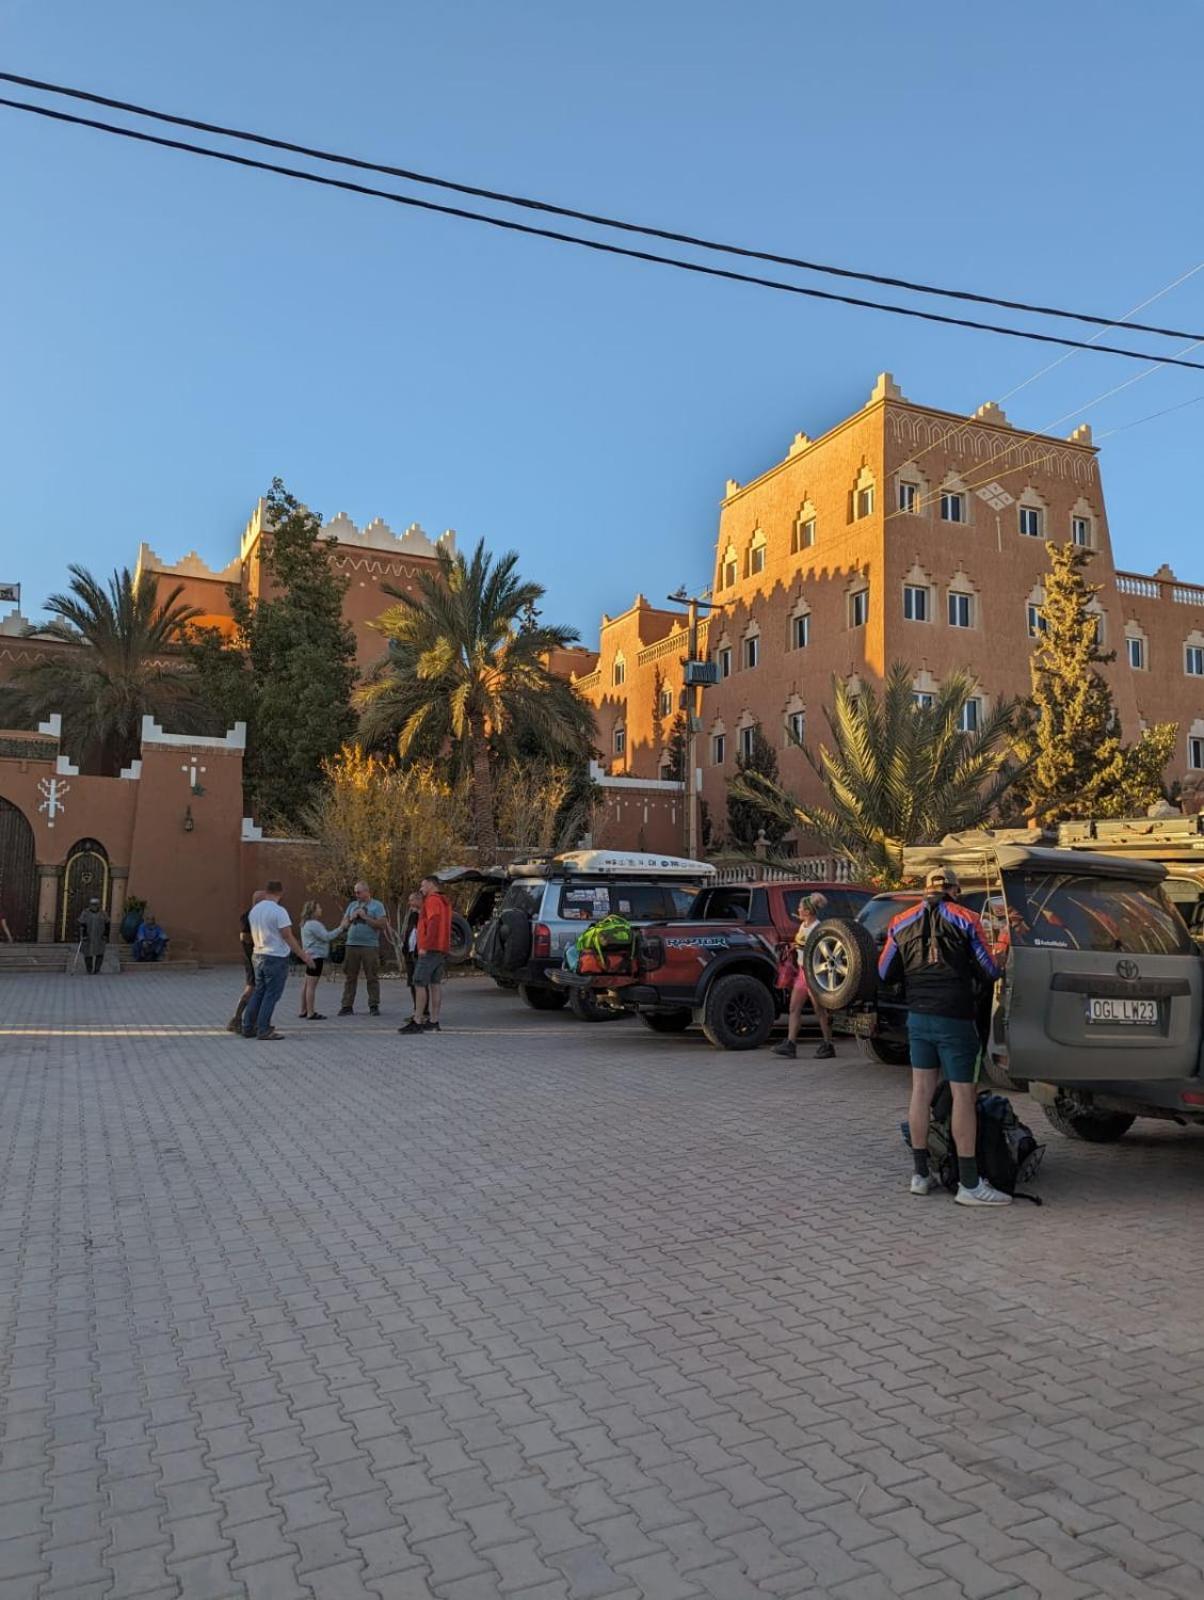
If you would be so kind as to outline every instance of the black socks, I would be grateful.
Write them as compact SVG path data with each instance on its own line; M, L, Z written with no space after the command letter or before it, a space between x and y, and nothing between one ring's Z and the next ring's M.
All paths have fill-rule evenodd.
M921 1177L929 1177L929 1158L927 1149L918 1149L913 1147L911 1152L915 1174Z
M979 1182L979 1173L976 1157L963 1158L959 1156L958 1162L959 1176L959 1181L962 1186L968 1189L975 1189Z

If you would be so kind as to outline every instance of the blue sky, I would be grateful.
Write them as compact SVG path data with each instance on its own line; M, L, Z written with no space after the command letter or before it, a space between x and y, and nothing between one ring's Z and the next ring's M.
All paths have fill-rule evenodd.
M1044 348L696 279L67 129L0 109L0 579L22 581L29 613L77 559L103 571L133 559L143 538L170 559L191 549L224 564L254 499L277 473L313 507L513 547L550 592L545 614L594 635L600 612L707 578L725 478L746 480L781 456L797 429L815 434L863 401L878 369L892 369L909 397L961 411L1006 393L1058 356ZM1119 315L1204 259L1199 166L1204 106L1192 79L1204 45L1204 11L1185 0L1152 6L922 5L619 0L594 8L547 0L401 3L211 0L201 7L147 0L0 0L0 56L8 69L499 188L799 255ZM1204 578L1195 505L1187 489L1200 454L1201 403L1104 441L1103 470L1118 563ZM1007 407L1021 426L1111 429L1204 392L1204 373L1162 370L1094 407L1087 402L1143 369L1120 358L1083 353L1026 387ZM1204 329L1204 270L1145 313L1168 326Z

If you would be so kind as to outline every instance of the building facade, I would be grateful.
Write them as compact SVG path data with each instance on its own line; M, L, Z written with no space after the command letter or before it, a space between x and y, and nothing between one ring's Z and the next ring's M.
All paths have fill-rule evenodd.
M718 664L719 683L705 691L696 753L702 793L716 822L724 816L727 781L757 728L777 746L782 779L795 794L818 800L819 784L796 741L821 742L833 677L877 682L896 660L912 666L916 696L928 695L956 668L969 672L978 687L966 717L971 726L998 700L1029 693L1029 658L1039 626L1047 539L1090 547L1103 646L1117 657L1105 670L1126 736L1160 720L1178 722L1181 740L1170 773L1196 795L1204 781L1204 588L1181 581L1166 566L1149 575L1116 570L1096 449L1085 425L1065 439L1024 433L990 402L969 419L909 401L889 374L881 374L863 408L816 439L798 433L783 458L747 485L729 481L720 511L711 594L715 607L700 630L700 652ZM669 731L681 703L686 637L682 614L652 606L639 594L627 613L602 619L597 662L573 680L596 708L599 745L610 772L652 778L667 771Z

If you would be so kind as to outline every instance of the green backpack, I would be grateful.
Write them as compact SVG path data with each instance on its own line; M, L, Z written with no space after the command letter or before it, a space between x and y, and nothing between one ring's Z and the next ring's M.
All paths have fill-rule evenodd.
M634 940L634 932L628 919L613 913L603 918L583 931L576 940L579 952L589 952L599 956L616 953L630 953Z

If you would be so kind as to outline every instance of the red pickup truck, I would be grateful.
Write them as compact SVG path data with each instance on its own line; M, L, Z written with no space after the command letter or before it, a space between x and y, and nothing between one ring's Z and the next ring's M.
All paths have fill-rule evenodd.
M799 902L805 894L821 892L829 902L823 915L854 919L872 891L851 885L796 881L703 887L683 921L652 923L638 929L627 971L588 975L561 969L550 976L557 987L588 989L614 1007L635 1013L651 1031L676 1034L697 1023L714 1046L731 1050L757 1049L766 1042L778 1016L788 1004L788 995L775 987L780 949L797 931Z

